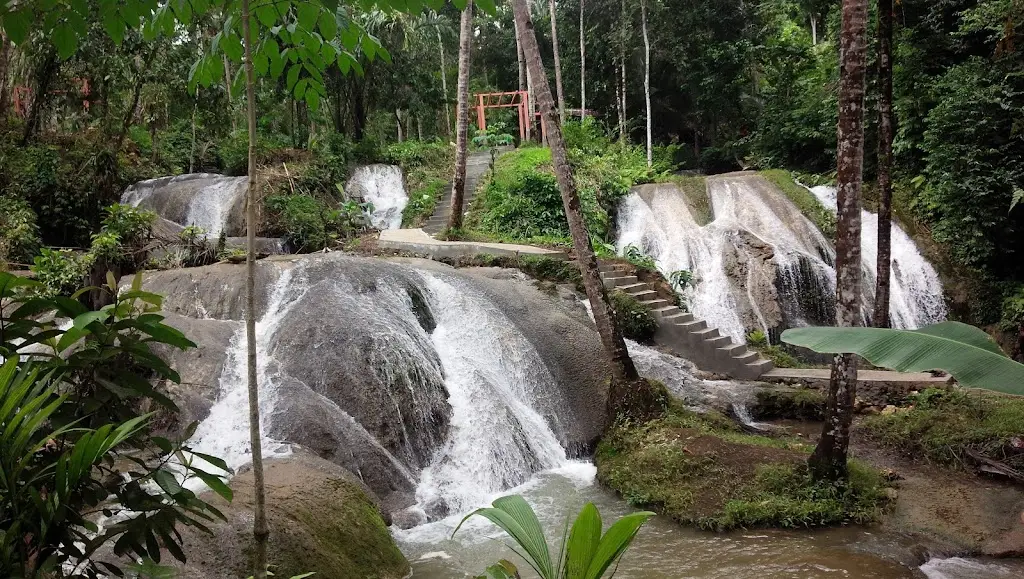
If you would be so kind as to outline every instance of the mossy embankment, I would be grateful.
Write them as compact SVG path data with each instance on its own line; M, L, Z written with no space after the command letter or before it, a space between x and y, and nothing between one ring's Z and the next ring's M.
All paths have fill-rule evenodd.
M781 436L773 437L750 434L723 416L713 412L697 414L674 404L663 417L643 424L617 423L607 433L595 453L599 480L622 495L631 504L657 510L684 524L710 530L758 527L800 528L877 521L887 500L884 479L877 471L856 461L850 463L851 478L848 485L842 486L813 482L806 470L805 461L813 447L803 440Z

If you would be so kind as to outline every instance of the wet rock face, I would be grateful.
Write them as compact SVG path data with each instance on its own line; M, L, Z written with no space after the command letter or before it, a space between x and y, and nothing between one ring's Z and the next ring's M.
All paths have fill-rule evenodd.
M241 236L245 234L244 207L247 177L229 177L212 174L187 174L143 181L128 188L122 196L122 202L156 212L160 217L181 226L198 226L215 237L223 229L228 236Z
M539 290L534 282L508 270L454 270L428 262L405 264L333 254L261 260L257 265L257 328L262 396L273 403L264 430L274 440L298 444L351 473L373 490L387 512L396 512L413 504L421 472L432 464L449 438L452 416L444 368L438 354L438 297L426 282L429 276L441 275L479 294L506 317L537 351L556 386L539 394L538 408L564 448L575 455L589 448L605 425L606 368L601 343L584 310L575 302ZM182 374L183 384L172 387L171 393L182 408L181 422L203 419L231 382L244 381L244 371L226 371L225 366L244 359L242 332L245 307L245 265L219 264L207 267L157 272L145 278L144 289L164 295L168 321L200 345L188 352L167 352L170 361ZM497 334L501 328L480 330Z

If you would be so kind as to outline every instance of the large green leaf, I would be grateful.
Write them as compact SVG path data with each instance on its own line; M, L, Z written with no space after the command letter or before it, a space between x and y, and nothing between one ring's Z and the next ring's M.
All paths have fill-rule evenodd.
M493 508L481 508L467 515L455 530L453 536L470 517L477 515L483 516L498 526L512 537L515 542L525 551L519 555L544 579L555 579L557 576L553 567L543 531L531 507L521 496L515 495L497 499L492 504Z
M874 365L905 372L941 370L949 373L964 386L1024 395L1024 366L1006 357L983 331L958 322L944 322L917 330L900 330L873 328L851 328L815 327L790 329L783 332L781 339L785 342L821 353L852 353L862 356Z
M587 503L577 517L572 527L566 547L567 551L566 555L565 574L566 579L585 579L591 563L600 543L602 526L601 517L596 507L591 503Z
M640 511L623 517L614 523L601 539L586 574L585 579L600 579L610 567L626 550L632 542L639 530L654 513L649 511Z

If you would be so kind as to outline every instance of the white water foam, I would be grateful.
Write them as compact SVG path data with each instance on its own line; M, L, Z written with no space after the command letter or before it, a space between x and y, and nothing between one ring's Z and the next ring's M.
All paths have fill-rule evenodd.
M232 338L219 381L219 394L207 417L199 425L189 444L193 450L221 458L232 471L251 462L251 448L249 432L246 339L245 328L243 324ZM266 314L256 323L257 364L262 432L267 432L277 401L277 364L270 352L270 345L283 320L287 317L290 308L308 289L301 279L301 264L282 272L272 290ZM263 435L262 442L264 457L287 456L290 452L290 447Z
M947 315L941 282L935 269L922 255L910 237L894 220L892 224L891 241L890 313L893 328L914 329L943 321ZM862 209L861 251L866 303L873 300L877 275L878 215ZM834 186L817 186L809 189L827 209L835 213L837 209L837 194Z
M216 237L225 229L232 210L247 191L248 177L218 177L210 184L197 190L189 203L185 226L193 225L204 230L209 237Z
M497 494L525 483L537 472L568 467L571 463L553 430L541 412L545 410L554 415L562 401L552 397L558 391L553 378L533 346L500 311L465 284L424 272L432 309L437 323L432 339L443 366L452 414L448 439L422 474L416 495L418 503L425 508L442 503L452 512L461 513L486 504Z
M928 579L997 579L1019 577L1018 572L1007 567L994 563L983 563L978 561L957 557L950 558L932 558L919 568Z
M402 213L408 202L408 196L405 189L402 171L399 167L393 165L375 164L356 168L346 186L346 193L351 197L360 198L372 205L372 211L368 215L371 226L381 230L401 228Z

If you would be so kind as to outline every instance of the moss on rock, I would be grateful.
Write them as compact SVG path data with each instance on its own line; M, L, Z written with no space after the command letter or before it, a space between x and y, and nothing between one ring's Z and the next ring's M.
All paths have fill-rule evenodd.
M783 388L772 388L758 391L755 396L755 403L751 409L751 414L757 420L786 418L808 420L823 420L826 400L824 395L820 390L808 388L787 389Z
M812 482L804 464L811 447L801 441L746 434L725 417L715 413L697 414L675 406L664 417L643 424L622 422L611 428L597 449L598 480L619 492L631 504L660 511L681 523L711 530L753 527L808 527L870 522L877 519L887 499L879 473L854 461L850 463L851 480L845 487Z
M268 557L276 576L287 577L313 571L317 577L345 577L373 579L397 579L408 575L410 566L397 547L376 505L362 486L352 475L335 465L311 455L300 453L284 459L268 461L265 468L267 514L271 531ZM253 487L252 471L248 471L233 478L234 500L230 503L214 497L205 497L226 515L227 521L211 526L216 538L188 529L182 530L186 538L185 552L189 560L178 576L182 578L246 577L251 574L251 555Z

